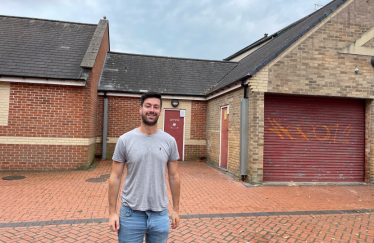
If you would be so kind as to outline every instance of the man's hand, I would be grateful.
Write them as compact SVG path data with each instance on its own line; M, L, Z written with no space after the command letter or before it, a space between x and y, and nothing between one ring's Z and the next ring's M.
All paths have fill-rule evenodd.
M180 212L174 211L172 212L171 227L172 229L176 229L179 225L180 218L179 213Z
M172 196L173 206L173 210L171 223L171 227L172 229L176 229L178 227L180 218L179 215L179 210L180 190L180 179L178 167L178 161L169 161L167 165L168 167L168 176L170 188Z
M119 192L121 179L124 166L124 163L113 161L112 167L112 171L111 175L109 179L109 190L108 194L109 208L109 225L110 229L114 232L118 231L120 227L119 222L119 217L117 213L116 208L118 193Z
M110 229L114 232L117 232L118 231L120 227L119 220L119 216L116 214L114 214L109 217L109 225Z

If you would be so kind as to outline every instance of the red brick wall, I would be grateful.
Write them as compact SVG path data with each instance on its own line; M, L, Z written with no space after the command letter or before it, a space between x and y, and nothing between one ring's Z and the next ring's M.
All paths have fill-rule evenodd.
M55 85L32 84L18 83L10 83L10 90L9 111L8 126L0 126L0 136L14 136L37 137L72 137L76 138L85 137L84 128L84 111L82 105L85 98L85 87L74 87Z
M139 112L140 102L140 98L124 97L112 97L108 96L108 137L118 137L131 130L135 128L140 126L140 120L141 118Z
M89 127L89 132L88 137L95 137L98 135L97 133L98 101L98 95L97 91L98 89L98 85L102 71L103 66L105 61L106 54L109 50L109 26L107 26L96 60L93 68L90 73L88 81L88 87L89 91L87 94L87 105L89 105L86 116L88 117L86 122Z
M67 169L78 169L87 167L81 161L87 161L88 155L90 149L89 146L78 146L42 145L0 144L0 154L1 158L0 167L1 170L44 170Z
M184 155L184 159L185 161L194 160L199 160L201 156L202 157L206 157L206 146L204 145L185 145Z
M195 139L204 140L206 139L206 113L207 105L205 101L192 101L191 104L191 139Z
M135 128L140 126L140 113L139 115L140 98L108 96L108 131L107 137L118 137L127 132ZM102 138L103 126L103 121L104 97L100 95L98 101L97 136Z
M191 101L191 128L190 139L197 140L206 140L206 121L207 103L204 101ZM185 145L184 156L184 160L197 160L201 157L206 157L206 145Z
M97 88L106 53L109 49L108 42L108 36L103 41L95 65L88 78L86 87L74 87L59 85L15 83L10 83L10 90L9 113L8 126L0 126L0 136L52 137L61 137L88 138L96 136L97 98Z
M86 87L74 87L59 85L12 83L10 85L9 115L8 126L0 126L0 136L35 137L88 138L96 137L97 119L97 88L106 54L109 49L109 45L108 28L107 28L96 59L93 69L89 70L89 74ZM50 169L73 169L86 168L93 160L95 153L95 144L82 146L72 145L36 145L19 144L15 145L0 145L0 169L7 169L15 170L28 169L33 170Z
M141 118L139 112L140 102L140 98L124 97L108 96L108 120L107 137L113 137L117 138L123 134L135 128L140 126L140 120ZM97 136L102 138L103 120L103 106L104 100L103 96L99 96L98 113L98 122ZM107 159L111 159L114 149L114 145L107 143ZM100 156L102 147L101 146L102 143L98 143L96 147L96 154Z
M140 98L122 97L108 96L108 132L107 137L112 137L116 138L129 131L140 126L140 120L141 118L139 112ZM191 139L198 140L206 140L206 102L202 101L191 101ZM184 160L196 160L200 157L206 157L206 145L185 145L184 156ZM99 112L98 119L98 137L102 137L102 131L103 123L102 125L103 113L103 96L99 96L99 100L98 111ZM107 143L107 154L106 159L111 159L115 146L113 143ZM101 143L96 144L96 154L100 156L102 151Z
M98 96L98 98L97 119L96 136L102 138L103 128L103 107L104 97L102 96ZM95 156L99 157L102 153L102 142L98 142L97 144L96 142L95 155Z

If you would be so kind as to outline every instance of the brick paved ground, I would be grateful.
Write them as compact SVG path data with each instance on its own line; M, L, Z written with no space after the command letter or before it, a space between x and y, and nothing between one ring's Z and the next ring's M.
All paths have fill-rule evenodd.
M181 210L182 219L180 228L170 234L170 242L293 242L297 241L320 242L374 242L374 185L346 186L277 186L247 187L208 165L197 162L180 162L180 169L182 177ZM116 235L110 232L107 225L108 209L107 196L108 176L110 172L110 161L101 161L94 171L32 172L0 172L0 177L15 175L24 175L26 179L15 181L0 180L0 242L116 242ZM85 181L93 178L99 183Z

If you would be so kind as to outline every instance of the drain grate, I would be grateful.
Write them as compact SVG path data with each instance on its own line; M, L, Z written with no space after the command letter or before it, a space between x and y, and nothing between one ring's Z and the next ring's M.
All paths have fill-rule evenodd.
M16 175L12 176L8 176L1 178L4 180L20 180L25 179L25 176L19 176Z
M105 182L106 180L107 179L99 178L90 178L85 181L89 182L93 182L96 183Z
M96 183L105 182L108 178L109 180L110 174L104 174L97 178L90 178L85 181L90 182Z
M101 175L100 178L107 179L111 178L110 177L110 174L103 174L105 175Z

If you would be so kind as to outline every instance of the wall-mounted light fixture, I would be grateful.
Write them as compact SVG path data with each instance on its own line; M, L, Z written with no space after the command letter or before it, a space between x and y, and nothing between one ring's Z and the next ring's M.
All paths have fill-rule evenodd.
M359 73L359 70L357 66L356 65L355 72L356 74Z
M374 68L374 57L373 56L371 60L371 64Z
M179 101L177 99L173 99L171 102L171 104L173 107L177 107L179 105Z

